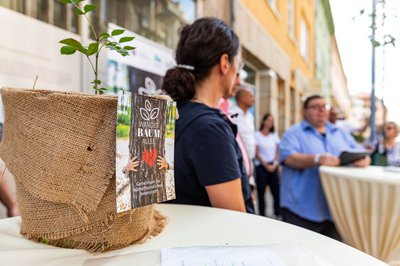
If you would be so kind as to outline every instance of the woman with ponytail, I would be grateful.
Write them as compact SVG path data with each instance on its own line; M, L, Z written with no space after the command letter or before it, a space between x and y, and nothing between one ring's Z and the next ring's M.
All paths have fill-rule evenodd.
M241 182L245 174L240 150L235 140L235 126L218 110L218 102L221 97L228 97L232 88L238 83L239 62L239 39L232 29L227 26L224 22L216 18L202 18L197 20L192 24L183 27L180 32L180 38L175 52L177 66L167 71L164 78L162 89L168 93L178 104L179 118L176 122L175 147L175 171L176 199L171 202L176 203L209 206L240 211L246 211L245 200L248 195L244 195L241 190L246 191L248 184Z

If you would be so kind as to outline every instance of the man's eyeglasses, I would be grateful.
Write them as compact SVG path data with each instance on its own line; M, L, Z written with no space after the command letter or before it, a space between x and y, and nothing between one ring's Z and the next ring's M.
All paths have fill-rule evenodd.
M326 110L328 106L326 104L324 105L310 105L307 107L306 107L307 109L318 110L322 110L322 111Z

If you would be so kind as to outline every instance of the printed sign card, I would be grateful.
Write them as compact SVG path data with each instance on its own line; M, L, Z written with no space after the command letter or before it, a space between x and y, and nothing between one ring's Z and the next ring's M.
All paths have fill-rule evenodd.
M122 91L119 96L118 114L117 123L117 147L116 170L117 212L121 212L147 205L169 200L175 199L174 176L174 137L175 125L176 103L171 100L168 100Z

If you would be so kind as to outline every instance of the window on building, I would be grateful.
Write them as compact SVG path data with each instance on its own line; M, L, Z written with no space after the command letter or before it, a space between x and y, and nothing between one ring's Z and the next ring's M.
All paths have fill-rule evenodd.
M294 0L288 0L288 33L290 37L294 39L295 37L295 22L294 5Z
M57 1L56 0L53 4L53 13L54 15L52 24L56 26L67 30L76 33L78 32L78 17L75 13L75 8L71 5L66 5Z
M49 20L50 16L49 15L50 11L49 6L49 1L47 0L37 0L36 3L36 7L33 8L36 9L33 16L42 21L46 22L50 22Z
M290 120L290 125L294 125L296 122L296 92L294 88L292 87L290 87Z
M26 9L25 7L26 5L24 0L0 0L0 6L2 6L13 10L22 13L26 13Z
M308 30L306 24L304 20L302 20L300 26L300 52L303 57L303 58L308 59L309 57L309 35Z
M267 0L269 5L275 10L277 10L277 5L276 0Z
M34 0L36 1L28 0L0 0L0 6L2 6L16 11L45 22L72 32L77 33L78 31L77 24L78 26L78 17L75 13L74 7L71 5L67 5L54 0Z
M106 30L108 22L118 25L152 40L171 48L175 48L178 40L178 29L182 26L190 23L194 21L196 17L196 4L195 0L107 0L93 0L93 2L99 6L98 10L93 15L93 20L98 24L94 26L97 30L99 27L102 31Z
M251 84L254 86L255 86L256 80L256 73L254 69L249 66L245 64L241 70L240 74L241 80L245 82L246 83Z
M285 96L285 85L283 80L279 79L278 82L278 119L279 135L282 136L286 128L285 129L285 124L286 124L285 120L289 114L286 113L286 108L285 108L287 100Z

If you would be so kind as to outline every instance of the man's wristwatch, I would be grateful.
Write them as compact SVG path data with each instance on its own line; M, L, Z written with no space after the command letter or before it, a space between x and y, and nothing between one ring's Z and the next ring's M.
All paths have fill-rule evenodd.
M321 154L316 154L314 157L314 165L319 165L320 158Z

